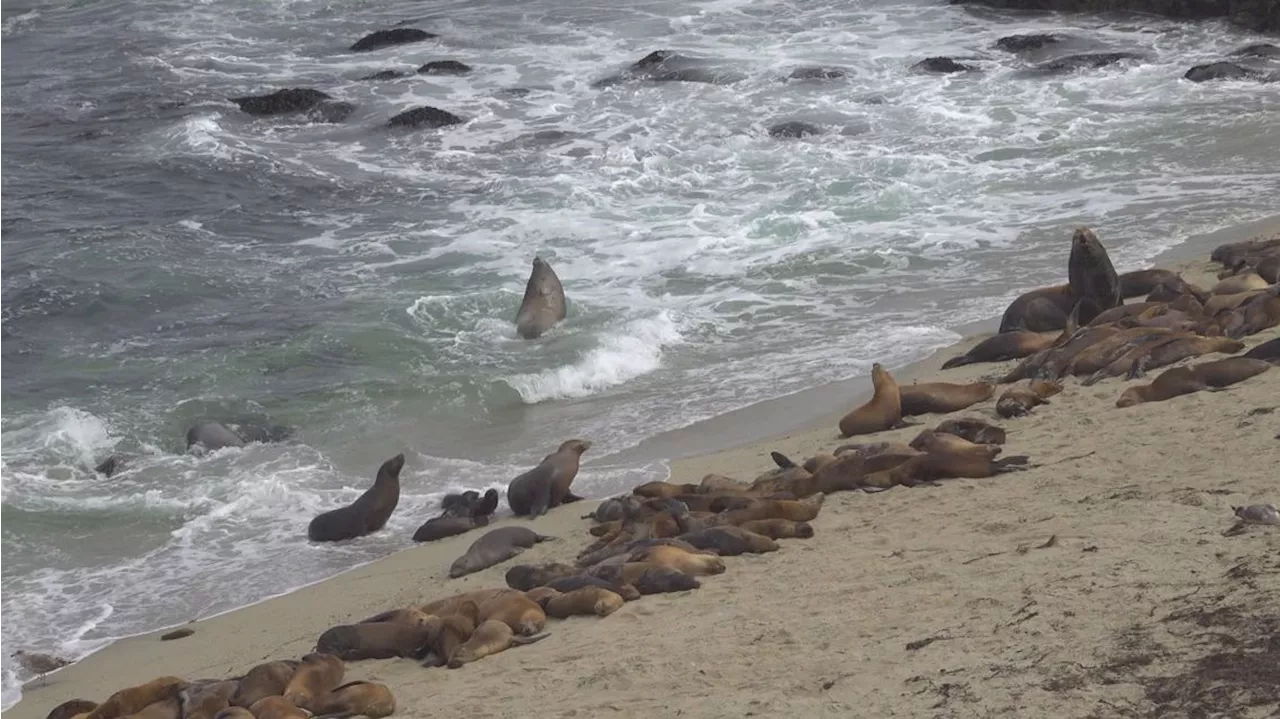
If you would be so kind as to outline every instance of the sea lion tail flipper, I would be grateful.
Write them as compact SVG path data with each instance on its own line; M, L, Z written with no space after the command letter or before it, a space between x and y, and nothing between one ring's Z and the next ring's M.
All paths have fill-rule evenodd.
M866 493L878 493L886 491L891 488L885 487L864 486L859 488Z
M914 421L910 421L905 417L903 417L890 427L890 429L897 429L913 427L923 426L923 422Z
M968 365L977 362L967 354L954 357L948 360L942 364L941 369L948 369Z
M566 504L579 501L583 501L584 498L576 495L571 492L567 492L561 500L561 504Z
M517 635L512 637L512 646L522 646L535 643L550 636L549 632L537 635L526 637Z
M557 540L557 537L545 535L535 534L535 543L538 543Z
M779 468L786 469L792 468L796 466L795 463L786 456L781 453L773 450L770 454L771 458Z
M1029 468L1029 456L1025 455L1016 455L993 461L992 464L997 472L1003 472L1020 471Z

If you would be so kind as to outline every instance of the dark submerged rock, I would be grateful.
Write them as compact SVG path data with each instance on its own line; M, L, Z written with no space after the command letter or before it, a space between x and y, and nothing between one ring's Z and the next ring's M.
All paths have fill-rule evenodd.
M1212 63L1194 66L1184 74L1184 78L1193 82L1202 82L1216 80L1247 79L1261 78L1261 73L1230 62L1216 62Z
M1049 45L1061 42L1063 37L1052 34L1027 34L1002 37L995 42L995 48L1008 52L1015 53L1042 49Z
M350 102L334 101L325 101L307 110L306 117L308 121L316 123L339 123L344 121L354 113L356 106Z
M823 133L822 129L815 125L801 121L786 121L772 126L768 129L768 133L771 137L778 138L801 138L812 135L819 135Z
M977 4L990 7L1020 10L1105 13L1116 12L1138 12L1179 19L1196 20L1218 18L1225 18L1237 25L1261 32L1280 32L1280 11L1275 0L949 0L950 4Z
M1140 59L1142 55L1126 52L1111 52L1107 53L1091 53L1070 55L1036 65L1036 69L1047 73L1064 73L1084 69L1096 69L1111 65L1125 60Z
M294 113L308 110L324 101L332 99L329 95L323 92L308 88L286 88L267 95L229 98L230 101L238 105L242 111L255 116L268 116Z
M393 46L418 42L437 37L436 35L419 29L411 28L396 28L376 31L360 39L349 48L353 51L358 52L371 51Z
M931 57L916 63L912 67L913 70L924 72L946 74L968 71L976 68L962 64L949 57L937 56L939 57Z
M392 127L435 128L464 123L464 119L449 112L429 106L420 106L398 114L389 120L388 125Z
M845 70L837 68L815 67L801 67L795 69L788 75L788 79L797 80L828 80L841 79L846 78L848 74Z
M463 75L471 72L472 68L466 64L453 60L444 60L429 62L416 69L418 74L437 75Z
M96 466L94 471L108 478L123 468L125 460L118 455L111 455Z
M1232 56L1243 57L1280 57L1280 48L1275 45L1267 43L1250 44L1231 53Z
M360 80L375 81L396 79L407 76L409 74L402 71L392 70L382 70L359 78Z

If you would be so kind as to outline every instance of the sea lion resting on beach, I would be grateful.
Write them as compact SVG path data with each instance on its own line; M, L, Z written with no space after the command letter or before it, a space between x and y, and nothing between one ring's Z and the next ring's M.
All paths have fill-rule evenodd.
M551 266L539 257L535 257L531 274L527 282L524 296L516 317L517 334L524 339L535 339L566 317L566 304L563 286Z
M1166 283L1175 282L1181 279L1177 273L1169 270L1153 269L1140 270L1123 273L1118 276L1121 298L1126 299L1148 295L1158 287L1162 286Z
M452 563L448 576L455 578L483 570L516 556L534 544L555 539L537 533L525 527L504 527L490 531L472 543L465 553Z
M399 476L406 457L401 453L383 463L378 470L373 486L348 506L323 513L312 520L308 528L308 538L312 541L339 541L359 537L382 529L397 506L400 492Z
M1227 295L1266 289L1269 287L1270 283L1259 275L1253 272L1248 272L1242 274L1230 276L1217 283L1210 291L1210 295Z
M979 381L966 384L959 384L940 382L918 383L910 385L899 385L901 411L904 416L908 416L932 413L943 414L960 410L991 398L994 393L994 386L986 382Z
M311 713L297 706L282 696L267 696L255 703L248 710L255 719L310 719Z
M94 708L87 714L86 719L119 719L136 713L150 705L167 700L176 700L177 696L189 684L183 679L172 676L164 676L152 680L146 683L117 691L104 702Z
M779 545L773 540L740 527L730 526L716 526L681 534L678 538L699 549L716 551L720 556L736 556L748 553L756 554L777 551Z
M270 661L255 666L240 679L238 686L230 701L233 706L248 708L261 699L268 696L281 695L292 679L299 662L289 660Z
M997 401L996 410L1001 417L1008 418L1022 416L1030 413L1031 409L1042 404L1049 404L1048 398L1062 391L1062 386L1060 382L1040 381L1032 381L1028 385L1011 387L1003 393Z
M396 704L393 694L386 685L365 681L355 681L340 686L313 702L309 710L316 716L344 717L349 716L364 716L373 719L381 719L394 713Z
M281 696L296 707L307 709L314 700L330 692L341 684L345 669L343 661L335 655L313 652L302 657L292 678Z
M1276 285L1244 302L1232 311L1218 316L1219 325L1226 336L1236 339L1252 335L1270 328L1280 325L1280 285Z
M935 427L935 432L953 434L976 444L1005 444L1007 435L1004 429L977 418L965 417L945 420Z
M1184 359L1211 353L1235 353L1244 348L1243 342L1225 337L1203 337L1195 335L1182 334L1141 344L1121 354L1081 383L1085 386L1090 386L1105 378L1126 375L1131 379L1143 377L1147 370L1168 366Z
M1146 402L1166 401L1171 398L1204 390L1220 389L1260 374L1274 366L1266 361L1241 357L1235 357L1187 367L1176 367L1165 371L1149 384L1129 387L1121 394L1116 403L1116 407L1123 408Z
M79 699L73 699L62 703L50 711L45 719L73 719L74 717L83 716L94 710L98 705L97 703L89 700Z
M526 637L514 635L510 626L498 620L487 620L480 623L468 639L452 653L448 661L448 668L458 668L466 664L503 651L512 647L530 644L550 636L546 634L538 636Z
M512 511L518 516L528 516L535 518L544 514L548 509L582 499L570 493L570 487L578 472L581 455L591 447L591 441L572 439L562 443L556 451L546 456L538 466L512 480L508 488L507 499Z
M810 538L814 536L814 528L807 522L800 522L783 519L769 519L767 520L750 520L739 525L740 528L766 537L772 540L787 538Z
M558 593L549 597L542 603L548 617L563 619L572 616L591 616L606 617L623 606L624 601L621 596L600 586L587 586L565 593Z
M428 642L438 628L432 621L439 619L418 611L415 616L401 618L397 621L364 621L356 624L334 626L322 633L316 643L316 651L333 655L345 661L399 657L419 658L425 653Z
M898 385L890 373L879 363L873 363L871 376L874 390L873 396L869 401L843 417L839 422L839 427L842 437L846 437L883 431L898 426L902 423L902 406Z
M214 719L217 714L230 706L229 700L238 689L238 679L189 684L178 696L181 719Z
M942 366L943 370L980 362L997 362L1026 357L1050 346L1061 335L1058 331L1042 332L1035 332L1024 330L1014 330L997 334L982 341L962 355L949 359Z

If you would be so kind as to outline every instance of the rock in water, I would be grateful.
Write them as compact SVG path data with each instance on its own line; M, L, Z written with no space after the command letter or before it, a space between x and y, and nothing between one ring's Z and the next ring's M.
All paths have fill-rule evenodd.
M950 4L977 4L990 7L1020 10L1067 12L1134 12L1154 14L1172 18L1195 20L1217 18L1225 18L1237 25L1261 32L1275 32L1280 29L1280 14L1274 0L1197 0L1193 2L1167 0L949 0Z
M743 79L741 74L712 68L707 61L684 56L669 50L658 50L647 55L631 65L620 74L607 77L592 83L592 88L604 88L631 81L668 82L695 82L713 84L727 84Z
M1267 43L1250 44L1231 53L1232 56L1242 57L1280 57L1280 48L1275 45Z
M308 88L286 88L267 95L229 98L230 101L238 105L242 111L255 116L271 116L305 111L332 97L323 92Z
M308 121L318 123L339 123L345 121L356 109L354 104L347 102L333 102L325 101L309 109L306 114Z
M437 37L437 35L422 30L411 28L396 28L376 31L362 38L352 45L350 49L356 52L365 52L393 46L418 42Z
M1016 35L999 38L995 44L996 48L1008 52L1015 53L1041 49L1051 44L1055 44L1063 41L1060 36L1052 34L1028 34L1026 35Z
M427 63L418 68L417 74L440 75L460 75L469 73L473 70L470 66L455 60L444 60Z
M464 123L464 119L449 112L428 106L424 106L411 109L395 116L389 120L388 125L394 127L435 128Z
M829 80L846 78L847 71L837 68L813 67L802 67L794 70L789 74L788 78L794 80Z
M1110 53L1089 53L1065 56L1036 66L1038 70L1054 73L1061 73L1084 69L1097 69L1129 59L1139 59L1143 56L1134 53L1122 52L1114 52Z
M407 76L407 73L395 70L383 70L358 78L361 80L388 80L395 79Z
M1184 78L1193 82L1203 82L1213 80L1238 79L1251 79L1260 77L1261 74L1231 62L1217 62L1213 63L1194 66L1184 74Z
M818 126L802 121L788 121L771 126L768 130L769 135L776 138L802 138L806 136L822 134L822 130Z
M951 58L938 56L940 57L931 57L917 63L912 66L913 70L924 72L945 74L961 72L972 70L976 68L960 63Z

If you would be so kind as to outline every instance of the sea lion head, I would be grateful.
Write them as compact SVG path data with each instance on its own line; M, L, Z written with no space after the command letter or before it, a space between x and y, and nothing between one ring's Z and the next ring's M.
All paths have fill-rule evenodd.
M1117 400L1116 405L1119 408L1123 408L1133 406L1143 402L1137 387L1130 387L1123 392Z
M397 479L405 463L405 455L401 453L383 463L379 470L379 475L387 475Z
M558 452L573 451L580 455L586 452L592 446L592 442L586 440L572 439L562 443L557 450Z
M1093 231L1086 227L1081 226L1075 229L1072 239L1073 246L1083 249L1088 249L1092 250L1098 248L1100 242L1096 235Z

